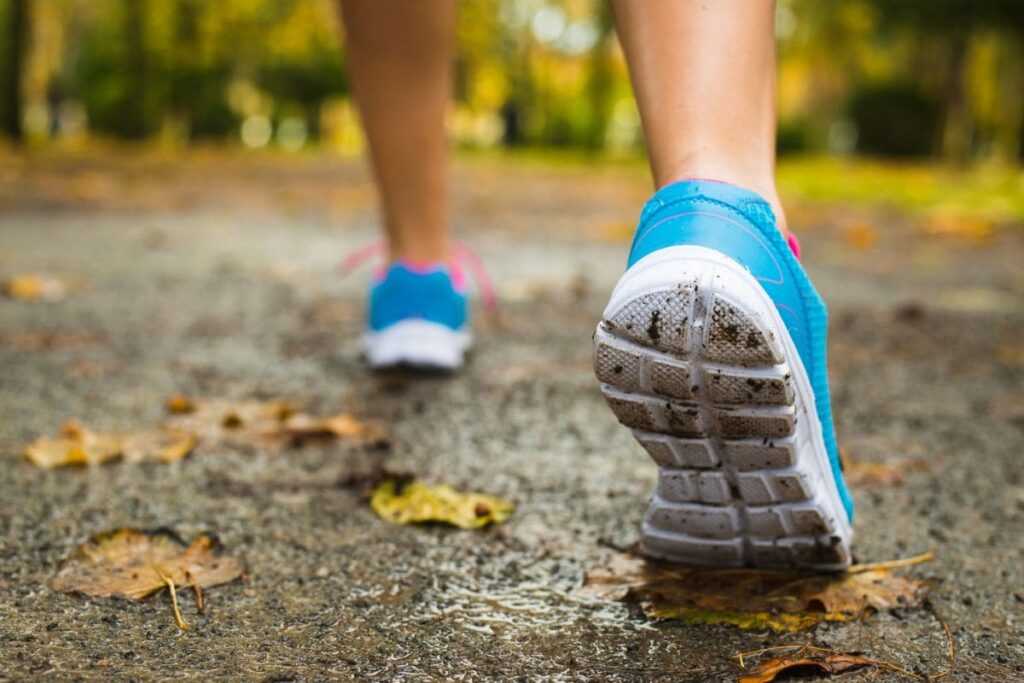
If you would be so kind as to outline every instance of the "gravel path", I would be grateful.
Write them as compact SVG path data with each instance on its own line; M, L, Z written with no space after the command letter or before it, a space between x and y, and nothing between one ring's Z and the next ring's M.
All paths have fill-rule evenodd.
M624 261L629 226L646 191L643 175L627 167L601 173L576 169L512 169L494 162L465 162L456 173L457 226L491 266L503 303L498 319L478 316L478 348L466 373L454 379L388 380L371 375L356 357L364 274L340 278L333 267L346 252L372 238L372 194L358 165L326 160L259 164L193 162L182 170L156 162L4 161L0 171L23 189L0 192L0 276L37 271L72 277L79 287L61 302L0 301L0 603L0 679L164 678L428 680L731 680L738 674L734 654L808 638L648 621L633 607L577 597L583 574L634 542L655 469L603 403L590 370L590 333ZM831 359L839 437L849 457L866 462L928 461L900 486L858 487L855 553L863 563L934 551L938 559L912 572L942 579L933 601L957 637L957 681L1006 681L1024 678L1024 273L1024 232L1011 226L983 244L922 234L910 218L881 212L875 245L853 249L835 210L807 214L804 257L832 309ZM383 421L394 438L390 451L344 443L271 453L208 449L172 466L119 464L91 470L41 471L20 460L21 445L74 417L98 428L131 428L160 421L164 400L174 392L203 397L278 397L305 400L317 412L349 410ZM46 582L74 546L92 534L121 526L171 526L187 535L210 528L250 567L247 581L210 590L206 615L184 606L192 631L177 630L163 595L141 603L89 600L51 593ZM519 508L508 524L480 532L387 526L341 481L378 464L513 499ZM934 672L945 667L945 638L930 613L899 610L858 623L823 625L813 635L819 643Z

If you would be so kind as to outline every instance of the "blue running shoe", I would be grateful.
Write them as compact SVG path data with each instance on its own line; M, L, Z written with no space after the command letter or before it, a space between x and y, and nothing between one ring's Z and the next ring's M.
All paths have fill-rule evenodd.
M727 183L698 180L678 182L659 190L643 209L625 273L617 284L594 336L594 366L607 403L659 466L659 480L642 525L642 551L653 557L691 563L839 570L850 565L852 502L842 478L831 414L826 364L827 311L789 245L777 229L771 207L761 196Z
M363 338L364 355L372 368L381 369L398 366L407 366L419 369L451 371L460 368L471 342L468 320L468 299L461 273L456 266L433 264L423 267L399 262L393 264L377 277L371 286L366 331Z

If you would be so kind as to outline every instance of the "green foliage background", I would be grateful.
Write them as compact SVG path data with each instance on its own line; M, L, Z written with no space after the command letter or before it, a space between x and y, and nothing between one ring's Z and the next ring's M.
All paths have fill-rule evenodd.
M180 144L204 140L239 141L244 122L257 116L278 133L286 120L303 132L299 144L359 145L345 70L342 31L333 0L7 0L0 8L0 114L16 108L29 138L37 142L84 135L159 140ZM1024 122L1024 3L1019 0L780 0L778 13L780 148L783 152L823 151L893 156L1020 162ZM461 5L453 134L459 145L471 147L510 146L635 150L642 144L623 56L615 41L610 10L604 0L465 0ZM28 10L28 26L19 33L11 20L16 4Z

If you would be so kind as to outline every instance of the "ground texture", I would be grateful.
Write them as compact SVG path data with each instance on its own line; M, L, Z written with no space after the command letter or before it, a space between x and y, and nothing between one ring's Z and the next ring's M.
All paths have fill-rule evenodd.
M792 636L648 620L633 606L578 597L584 574L635 542L656 468L605 405L591 371L590 338L608 292L623 267L630 227L647 191L639 166L599 171L478 160L463 162L455 173L456 227L490 265L502 302L498 316L478 315L478 347L466 372L455 379L410 380L372 376L357 358L365 273L341 277L334 268L345 252L374 238L373 193L359 164L325 159L215 158L200 155L184 160L123 156L0 160L0 276L43 271L72 278L78 285L62 302L0 302L0 678L117 678L581 680L732 680L739 674L735 653L809 639L841 651L860 651L924 673L945 668L946 640L929 612L899 611ZM982 237L926 232L913 218L883 207L851 217L839 207L793 207L811 273L832 309L831 366L839 438L849 458L880 463L924 459L901 486L858 486L855 555L863 563L934 551L938 559L911 572L942 579L932 601L951 627L957 646L956 681L1006 681L1024 678L1024 438L1024 232L1011 224ZM160 421L166 396L291 397L325 413L347 409L382 422L393 437L389 451L345 443L271 452L208 449L172 466L119 464L87 470L41 471L21 460L21 445L75 417L97 428L128 428ZM192 630L177 630L163 596L136 603L56 595L46 585L61 561L89 535L123 526L172 527L187 535L210 529L249 566L247 580L209 591L206 615L184 606ZM377 464L515 500L519 508L508 524L480 532L387 525L342 481Z

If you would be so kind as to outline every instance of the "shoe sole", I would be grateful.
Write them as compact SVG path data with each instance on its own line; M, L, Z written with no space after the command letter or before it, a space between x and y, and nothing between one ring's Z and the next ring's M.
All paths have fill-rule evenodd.
M424 320L413 319L399 322L379 331L366 331L363 336L363 353L369 365L378 370L399 367L407 367L419 370L454 371L462 366L465 354L471 344L471 335L465 330L454 330L444 325Z
M656 558L699 564L840 570L850 565L852 532L834 480L814 405L810 382L790 336L770 298L753 276L735 261L712 249L685 246L662 249L637 262L620 280L594 336L594 366L604 397L621 423L628 427L659 467L658 485L642 525L641 551Z

